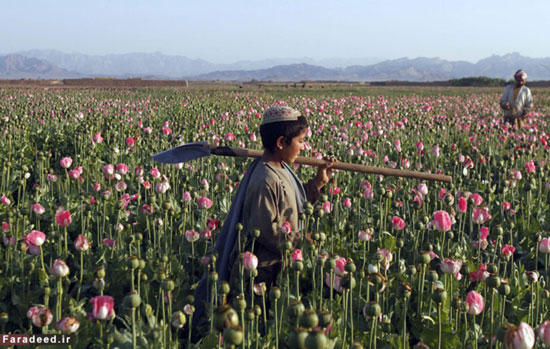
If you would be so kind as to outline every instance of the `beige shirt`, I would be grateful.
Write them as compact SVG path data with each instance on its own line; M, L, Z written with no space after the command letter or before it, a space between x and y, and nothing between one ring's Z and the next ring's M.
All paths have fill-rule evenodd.
M261 235L256 240L253 253L259 258L259 267L273 265L281 260L280 243L287 239L292 242L294 248L299 248L303 232L299 232L299 213L301 209L297 205L295 188L287 170L266 162L260 161L252 173L245 196L243 207L243 230L244 236L249 236L254 229L259 229ZM311 179L304 187L308 201L315 202L321 194ZM282 229L283 223L289 221L293 231L286 235ZM251 248L250 243L245 247Z

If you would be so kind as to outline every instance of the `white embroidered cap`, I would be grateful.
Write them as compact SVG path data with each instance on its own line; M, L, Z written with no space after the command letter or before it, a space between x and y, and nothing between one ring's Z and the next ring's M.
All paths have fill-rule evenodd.
M262 121L262 125L276 122L285 121L296 121L301 114L300 112L292 108L285 106L277 106L270 108L264 112Z

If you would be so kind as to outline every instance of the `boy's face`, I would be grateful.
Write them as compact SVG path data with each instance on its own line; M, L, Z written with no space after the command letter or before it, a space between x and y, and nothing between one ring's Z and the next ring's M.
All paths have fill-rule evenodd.
M307 129L304 129L299 135L295 136L289 144L287 144L283 141L281 142L282 148L280 154L283 161L290 164L294 163L295 160L301 151L305 148L304 142L307 133Z

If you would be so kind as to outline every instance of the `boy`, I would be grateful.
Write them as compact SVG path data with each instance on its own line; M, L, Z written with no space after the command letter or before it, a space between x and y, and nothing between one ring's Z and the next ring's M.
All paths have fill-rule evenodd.
M274 283L281 268L281 253L279 246L282 241L289 240L294 248L298 248L302 238L298 223L298 217L305 201L315 202L320 195L320 191L329 180L332 172L332 162L336 159L330 159L327 164L319 167L316 176L304 185L299 180L287 164L292 164L303 148L308 126L307 121L300 112L289 107L277 106L265 110L260 128L260 133L264 149L264 155L249 166L233 200L230 211L217 239L215 249L218 254L216 269L218 276L218 282L231 280L231 294L235 295L238 290L239 264L240 252L250 251L253 231L258 229L260 233L254 244L254 253L258 259L258 273L255 279L255 283L265 282L268 288ZM196 297L197 316L199 316L208 294L205 278L202 279L195 293ZM241 241L248 241L239 252L238 235L236 228L237 223L242 223ZM284 222L289 222L292 230L285 234L282 229Z
M303 148L308 126L307 120L298 111L288 107L274 107L267 110L263 115L260 131L264 152L263 156L255 163L253 169L248 169L251 173L244 200L242 216L243 236L247 237L248 242L243 251L250 251L253 231L257 228L260 232L254 244L254 253L258 259L258 274L255 278L255 283L265 282L268 288L273 284L281 268L281 258L280 243L286 240L290 241L294 249L299 248L303 233L298 224L298 216L306 200L316 202L320 195L320 191L330 179L332 163L319 168L315 177L303 185L287 164L292 164ZM239 252L237 247L233 252L228 267L232 268L230 280L234 281L238 279L239 273L237 260ZM285 233L282 227L285 222L289 222L291 229L290 233ZM234 285L231 291L236 291Z

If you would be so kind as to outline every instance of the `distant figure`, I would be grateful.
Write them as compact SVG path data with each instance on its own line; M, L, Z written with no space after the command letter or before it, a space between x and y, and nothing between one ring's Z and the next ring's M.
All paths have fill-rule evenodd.
M500 105L504 112L504 123L509 122L512 126L517 125L518 129L520 128L527 112L531 109L533 102L532 96L529 88L525 86L527 75L521 68L514 74L515 84L511 84L507 85L501 98L500 99Z

